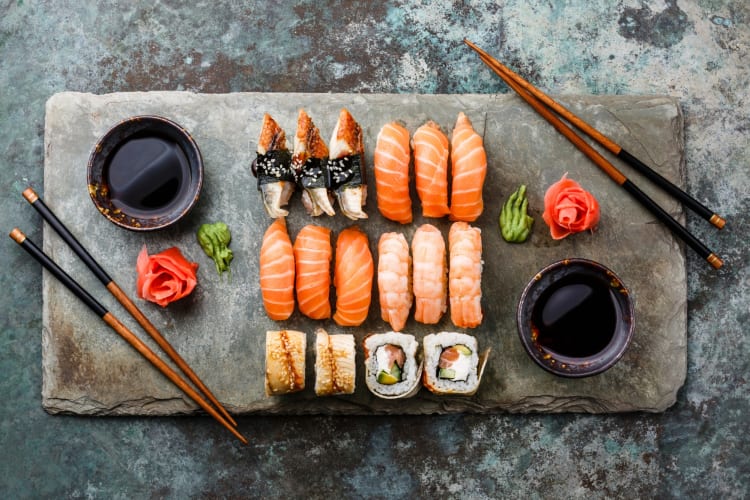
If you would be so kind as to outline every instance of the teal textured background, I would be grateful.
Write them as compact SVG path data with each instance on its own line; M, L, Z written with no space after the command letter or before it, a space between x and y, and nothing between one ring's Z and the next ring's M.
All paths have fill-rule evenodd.
M348 418L338 417L241 418L240 425L252 444L242 448L209 418L89 418L49 416L41 408L41 269L7 237L0 247L5 268L0 275L0 395L0 492L4 498L43 497L101 498L266 496L487 497L747 497L750 488L749 389L748 378L750 303L748 268L749 159L750 8L745 1L620 0L603 2L522 0L459 2L205 2L159 1L144 3L5 0L0 7L0 215L5 232L18 225L35 241L41 241L41 219L19 195L30 184L42 194L44 102L63 89L99 93L142 90L243 91L494 93L508 90L460 41L466 35L551 94L666 94L680 98L685 112L688 189L730 221L721 233L691 214L687 226L726 260L725 268L715 271L688 251L688 377L675 406L663 414L593 415L521 415Z

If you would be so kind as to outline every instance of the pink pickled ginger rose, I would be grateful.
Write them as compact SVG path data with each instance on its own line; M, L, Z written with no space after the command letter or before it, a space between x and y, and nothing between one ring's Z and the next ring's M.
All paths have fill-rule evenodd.
M138 296L149 301L154 302L163 307L190 294L197 284L196 271L199 264L187 261L178 248L172 247L158 254L148 255L145 244L138 256L136 265L137 273L137 290Z
M597 201L592 194L582 188L576 181L567 178L567 173L560 180L549 187L545 194L543 218L550 228L552 238L557 240L564 238L570 234L594 228L598 224L600 217L600 209Z

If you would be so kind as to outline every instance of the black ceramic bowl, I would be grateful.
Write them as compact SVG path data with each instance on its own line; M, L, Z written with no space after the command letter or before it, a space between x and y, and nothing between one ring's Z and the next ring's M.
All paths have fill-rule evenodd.
M531 280L523 291L517 310L517 324L521 342L532 360L548 372L565 377L585 377L601 373L613 366L622 356L630 343L634 330L634 304L629 292L615 273L603 265L590 260L574 258L556 262L539 271Z
M177 123L159 116L135 116L126 119L115 125L97 142L90 156L87 169L87 178L89 193L97 209L108 219L119 226L136 231L147 231L165 228L185 216L198 200L203 182L203 162L199 148L189 133Z

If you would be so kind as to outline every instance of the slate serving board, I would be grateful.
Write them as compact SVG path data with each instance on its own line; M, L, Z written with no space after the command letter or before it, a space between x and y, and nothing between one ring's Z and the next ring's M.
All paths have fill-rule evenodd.
M422 414L452 412L580 412L663 411L673 403L686 375L686 271L683 245L515 95L406 95L245 93L204 95L184 92L121 93L101 95L66 92L52 96L46 104L44 200L137 303L229 410L238 413L291 414ZM347 107L365 130L366 162L370 169L377 133L385 122L400 118L411 132L430 118L450 134L458 112L464 110L484 139L490 166L484 190L486 209L476 224L483 229L484 260L483 289L484 323L474 331L482 348L493 348L480 389L474 397L435 397L424 389L409 400L385 401L371 395L364 384L361 339L368 333L390 330L380 318L376 288L368 320L359 328L340 328L332 321L312 321L295 312L290 321L273 322L264 315L258 284L258 257L262 234L271 221L264 213L250 168L263 113L270 112L292 138L298 109L304 106L327 139L341 107ZM524 353L516 332L515 309L523 287L540 268L566 257L587 257L611 267L630 289L636 304L636 330L632 344L620 362L603 375L577 380L558 378L539 369ZM163 415L195 413L198 407L184 396L45 271L43 289L43 406L48 412L96 415ZM205 182L200 201L187 218L167 230L138 234L115 226L98 213L89 197L86 184L86 162L95 141L120 119L138 114L158 114L187 127L201 148L205 164ZM676 183L684 186L683 119L677 99L659 96L563 96L561 102ZM191 296L164 309L135 297L135 260L144 243L153 254L175 244L199 266L199 285ZM599 198L602 215L598 230L554 242L541 218L544 190L566 172ZM320 325L331 333L354 332L358 345L357 389L353 396L319 398L314 395L313 330ZM265 330L283 328L308 331L307 390L294 395L269 398L263 392ZM154 345L53 231L44 226L44 249L149 345ZM523 245L506 244L499 235L497 220L503 200L522 182L528 185L531 215L536 219L531 239ZM233 230L231 280L221 279L196 242L195 233L200 224L222 220ZM371 171L367 220L362 223L377 263L377 240L383 231L403 231L409 241L423 219L414 195L415 223L404 226L383 219L376 210L374 180ZM305 224L314 223L332 228L334 235L352 223L343 216L312 218L306 215L297 193L292 200L288 226L292 239ZM679 220L685 219L681 204L671 200L623 165L622 170ZM410 320L404 330L421 338L428 332L454 329L447 314L439 325L427 327ZM447 236L449 221L429 219Z

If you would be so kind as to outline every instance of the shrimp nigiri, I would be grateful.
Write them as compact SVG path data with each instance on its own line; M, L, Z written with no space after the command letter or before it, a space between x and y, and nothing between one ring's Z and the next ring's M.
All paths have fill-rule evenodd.
M263 238L260 253L260 285L264 306L269 317L274 320L286 320L292 313L295 305L294 296L295 267L293 247L288 234L284 218L277 218L266 231Z
M368 216L362 209L366 201L367 191L364 160L364 146L362 129L346 109L342 109L332 135L330 143L330 157L327 165L330 181L329 188L335 192L342 213L351 219L364 219Z
M358 326L366 320L369 310L374 272L374 262L369 247L368 236L356 226L351 226L340 233L337 239L335 255L334 278L334 284L336 292L336 310L333 316L334 321L341 326Z
M383 126L378 135L373 161L376 185L377 205L382 215L387 218L403 224L412 223L412 204L409 191L409 170L410 156L409 133L405 127L395 121Z
M413 135L412 142L414 153L414 163L417 192L423 206L423 217L442 217L450 212L448 205L448 183L447 179L448 171L449 141L436 123L430 121L417 129Z
M447 308L447 285L446 252L445 243L442 235L436 227L429 224L424 224L418 228L413 237L412 244L413 274L413 291L416 305L414 316L416 321L426 324L437 324Z
M471 328L478 326L482 320L481 298L482 250L481 230L464 222L454 222L449 231L449 291L451 320L456 327Z
M313 225L307 225L301 229L296 238L293 246L296 269L296 290L298 306L301 313L313 319L324 319L331 317L331 308L329 299L330 289L330 264L332 257L332 248L330 240L331 229Z
M451 192L450 219L471 222L477 219L483 210L482 192L487 168L487 160L482 138L473 128L471 122L462 111L458 116L451 140L452 187Z
M409 246L403 234L392 232L382 234L378 246L378 261L377 278L382 319L390 324L392 329L397 332L402 330L408 318L413 301L411 277L411 258L409 254Z
M287 205L295 187L295 180L294 173L291 167L291 155L287 148L285 132L267 112L264 116L256 151L256 157L252 165L252 172L257 178L258 188L261 192L264 206L266 211L270 217L276 218L288 216L288 211L280 207Z
M315 126L312 120L304 110L300 109L298 116L297 130L294 139L294 146L292 158L292 167L295 172L297 180L303 190L302 195L302 202L309 214L315 216L325 213L331 216L336 215L331 203L332 198L327 186L327 173L326 164L329 153L328 148L320 135L319 129Z

